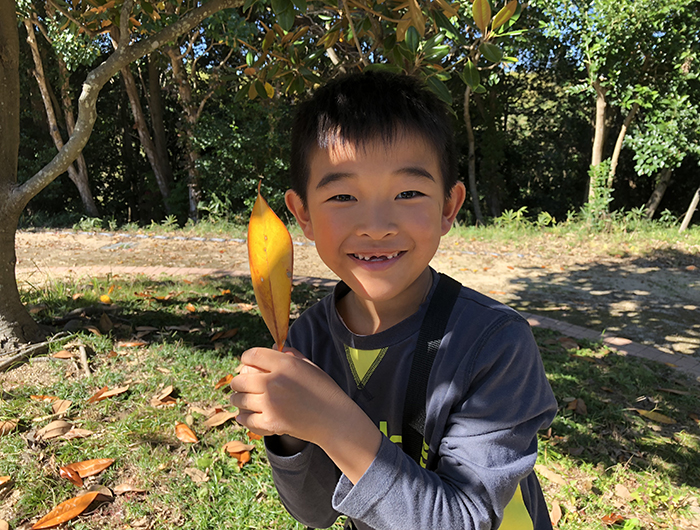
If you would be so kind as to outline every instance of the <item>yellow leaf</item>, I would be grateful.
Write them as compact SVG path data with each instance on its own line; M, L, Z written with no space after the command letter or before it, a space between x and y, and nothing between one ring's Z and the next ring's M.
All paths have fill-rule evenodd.
M637 412L644 417L650 420L660 423L672 425L677 423L674 419L654 411L648 411L643 409L639 409L633 408L633 410Z
M488 0L474 0L472 8L473 17L476 24L482 34L486 34L486 29L491 19L491 9Z
M251 275L256 300L263 318L275 341L277 348L281 351L287 336L291 298L293 255L293 249L291 237L284 224L271 209L260 193L260 184L259 182L257 199L254 204L248 227L248 250Z
M112 304L110 296L105 294L100 296L100 301L105 304Z
M501 9L494 18L492 26L492 30L495 31L508 21L514 15L517 8L518 4L517 0L512 0Z
M268 96L268 98L272 98L274 95L274 89L270 83L268 82L267 81L264 85L265 90Z

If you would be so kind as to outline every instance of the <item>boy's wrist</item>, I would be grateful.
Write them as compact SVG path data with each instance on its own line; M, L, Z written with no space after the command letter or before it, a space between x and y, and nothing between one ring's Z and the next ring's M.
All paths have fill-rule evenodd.
M351 405L346 414L338 414L315 442L334 462L354 485L361 478L374 460L379 450L382 438L382 434L372 421L356 403L350 401Z

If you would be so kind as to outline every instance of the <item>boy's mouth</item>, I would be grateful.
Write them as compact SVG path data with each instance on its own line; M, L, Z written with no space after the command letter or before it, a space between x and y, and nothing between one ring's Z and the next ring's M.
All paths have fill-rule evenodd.
M375 254L364 254L354 253L350 255L354 258L363 261L376 262L387 261L395 258L403 254L406 251L399 251L389 254L381 254L383 253Z

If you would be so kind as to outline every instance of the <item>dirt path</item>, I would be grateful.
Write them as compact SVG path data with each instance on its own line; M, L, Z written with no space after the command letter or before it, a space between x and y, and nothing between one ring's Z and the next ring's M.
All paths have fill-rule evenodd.
M444 239L432 264L437 270L450 274L464 284L523 311L546 316L602 332L606 331L672 354L700 357L700 248L668 252L653 259L636 257L612 257L573 247L544 246L518 252L506 247L449 237ZM90 234L67 232L20 232L17 237L18 275L20 285L29 286L60 276L78 276L64 268L89 267L159 266L215 269L243 272L248 270L246 244L240 240L185 240L179 234L169 238ZM298 239L295 243L295 276L336 278L319 259L313 246Z

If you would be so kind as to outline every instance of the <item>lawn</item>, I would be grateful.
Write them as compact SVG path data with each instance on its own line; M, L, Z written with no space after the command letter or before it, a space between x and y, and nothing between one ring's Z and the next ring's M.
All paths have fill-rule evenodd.
M303 528L285 512L273 487L261 440L252 439L234 420L214 414L230 411L226 386L216 385L235 370L240 354L248 347L272 342L257 310L249 281L237 279L161 280L107 278L86 283L59 283L22 293L25 302L41 324L74 332L53 346L48 357L0 376L0 516L14 529L29 528L60 503L96 486L106 487L85 512L65 526L77 529L222 529ZM559 402L559 413L550 430L540 433L539 474L558 529L641 528L690 528L692 518L700 517L697 492L700 485L700 385L666 366L622 356L598 344L577 342L549 331L534 329L550 381ZM92 459L113 459L113 463L78 487L62 476L61 466ZM292 298L292 319L326 292L307 286L296 286ZM223 449L231 440L254 446L246 457ZM188 425L198 441L184 441L179 424ZM90 374L86 375L80 356L81 347L87 355ZM71 425L54 424L50 433L40 430L58 419ZM103 399L94 396L103 388L115 394ZM19 385L16 373L31 374ZM59 434L70 427L73 434Z

